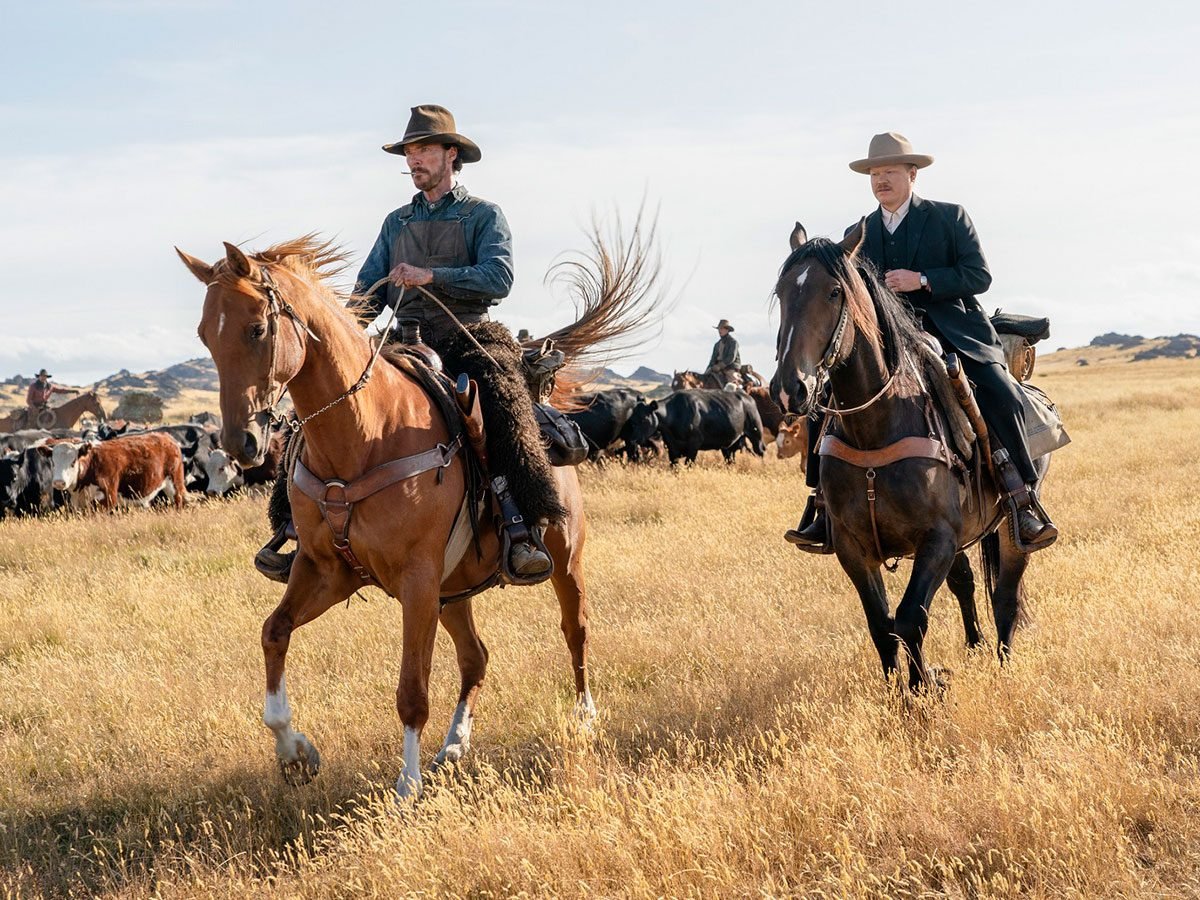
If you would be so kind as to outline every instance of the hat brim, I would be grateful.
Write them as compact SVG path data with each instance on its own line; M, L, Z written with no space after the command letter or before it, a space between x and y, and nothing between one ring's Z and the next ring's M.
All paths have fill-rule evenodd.
M717 325L713 328L717 330L725 328L731 332L735 331L734 327L730 325Z
M933 156L920 154L907 154L855 160L849 163L849 168L857 173L868 174L871 168L890 165L913 165L920 169L932 164L934 160Z
M382 149L390 154L403 155L405 145L421 142L442 143L455 145L459 148L460 154L459 158L465 163L473 163L481 160L481 152L478 146L471 140L457 133L432 133L430 134L407 135L398 142L383 145Z

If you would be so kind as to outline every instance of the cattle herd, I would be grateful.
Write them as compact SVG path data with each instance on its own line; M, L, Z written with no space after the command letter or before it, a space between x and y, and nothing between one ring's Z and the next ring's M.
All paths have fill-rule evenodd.
M120 505L148 506L163 502L182 509L186 494L222 496L243 486L273 482L280 464L284 443L282 433L273 432L264 463L246 471L218 447L219 418L203 412L187 423L142 429L131 428L127 423L118 429L107 423L80 432L28 430L0 435L0 518L9 515L37 515L62 508L111 510Z
M765 452L764 440L776 442L781 459L807 452L806 430L802 419L785 414L763 386L746 390L730 388L723 390L701 389L678 390L661 399L650 399L630 389L617 389L577 395L574 408L566 414L578 424L589 444L589 459L596 463L607 456L621 456L634 463L666 452L671 464L695 462L699 450L719 450L730 463L739 449L747 449L761 457Z
M79 432L31 430L0 434L0 519L7 515L37 515L62 508L74 510L110 510L120 505L171 504L181 509L187 495L222 497L242 487L273 482L283 454L283 434L274 429L263 464L245 470L218 446L219 417L203 412L187 423L140 429L106 423ZM807 448L803 421L786 416L763 387L747 390L682 389L656 401L628 388L578 394L568 416L577 423L587 440L592 463L616 456L635 463L666 454L672 464L694 462L700 450L719 450L729 463L742 448L763 457L767 440L776 442L781 459L803 453Z

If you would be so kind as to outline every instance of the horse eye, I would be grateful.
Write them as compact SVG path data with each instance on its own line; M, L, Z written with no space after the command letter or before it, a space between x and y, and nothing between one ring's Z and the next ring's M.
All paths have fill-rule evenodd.
M249 335L252 340L261 340L264 336L266 332L266 326L260 323L256 323L249 328Z
M840 286L835 286L832 290L830 296L830 300L836 300L841 296L842 290Z

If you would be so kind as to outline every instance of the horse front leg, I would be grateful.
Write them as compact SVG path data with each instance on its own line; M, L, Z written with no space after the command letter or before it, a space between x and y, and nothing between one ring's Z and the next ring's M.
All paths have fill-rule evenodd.
M966 646L972 650L982 643L975 600L975 585L974 574L968 558L965 552L959 552L955 556L946 580L947 585L958 601L965 634Z
M477 631L473 616L472 600L468 598L441 608L440 622L454 641L461 679L459 700L444 742L432 765L435 771L449 764L458 763L469 749L474 707L483 685L488 658L488 652Z
M1030 558L1018 548L1013 540L1011 531L1006 521L995 535L984 540L998 542L998 548L994 543L990 548L985 546L984 552L993 552L995 556L996 575L992 596L993 613L997 631L997 653L1002 664L1007 659L1011 651L1014 633L1021 620L1024 595L1022 579Z
M294 562L288 585L279 604L263 623L262 636L266 678L266 691L263 722L275 735L276 755L283 777L289 784L300 785L311 781L319 772L320 763L318 751L305 736L291 728L292 713L286 691L285 662L291 635L296 628L317 618L332 606L342 601L353 592L353 586L343 577L326 577L309 557L300 554Z
M428 688L440 608L438 589L440 578L431 566L405 571L398 594L403 609L402 654L399 680L396 695L397 711L403 727L403 769L396 782L397 798L402 801L415 800L422 788L420 764L420 738L429 714Z
M885 678L890 678L897 669L897 641L894 632L894 623L889 611L889 604L886 588L878 565L871 566L860 552L849 548L843 543L836 548L839 561L859 594L866 618L870 635L879 655Z
M926 684L930 674L923 655L923 642L928 626L928 610L933 597L946 578L957 554L957 542L954 533L947 529L928 533L915 554L912 574L895 616L895 631L909 656L909 688L916 691Z

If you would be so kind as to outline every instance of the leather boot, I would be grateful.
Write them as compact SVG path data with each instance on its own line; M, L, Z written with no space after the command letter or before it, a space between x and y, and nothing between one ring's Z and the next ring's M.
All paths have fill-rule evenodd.
M815 489L808 499L805 510L796 529L791 529L784 533L785 540L804 551L824 555L833 553L828 518L821 489Z
M296 555L295 551L280 554L279 549L289 540L295 539L295 532L291 522L284 524L256 554L254 558L255 569L271 580L284 584L288 583L291 568Z
M510 544L506 563L510 580L523 585L535 584L546 580L553 573L553 563L548 554L525 523L524 519L508 487L507 479L503 476L496 476L492 481L493 492L501 511L502 525L506 542Z
M1030 552L1042 549L1051 545L1058 537L1058 529L1035 501L1036 498L1032 487L1027 488L1030 499L1028 505L1017 507L1015 523L1021 543Z
M1024 483L1005 449L999 448L991 455L1001 491L1005 494L1014 535L1019 549L1027 554L1050 546L1058 537L1058 530L1039 503L1034 486Z

